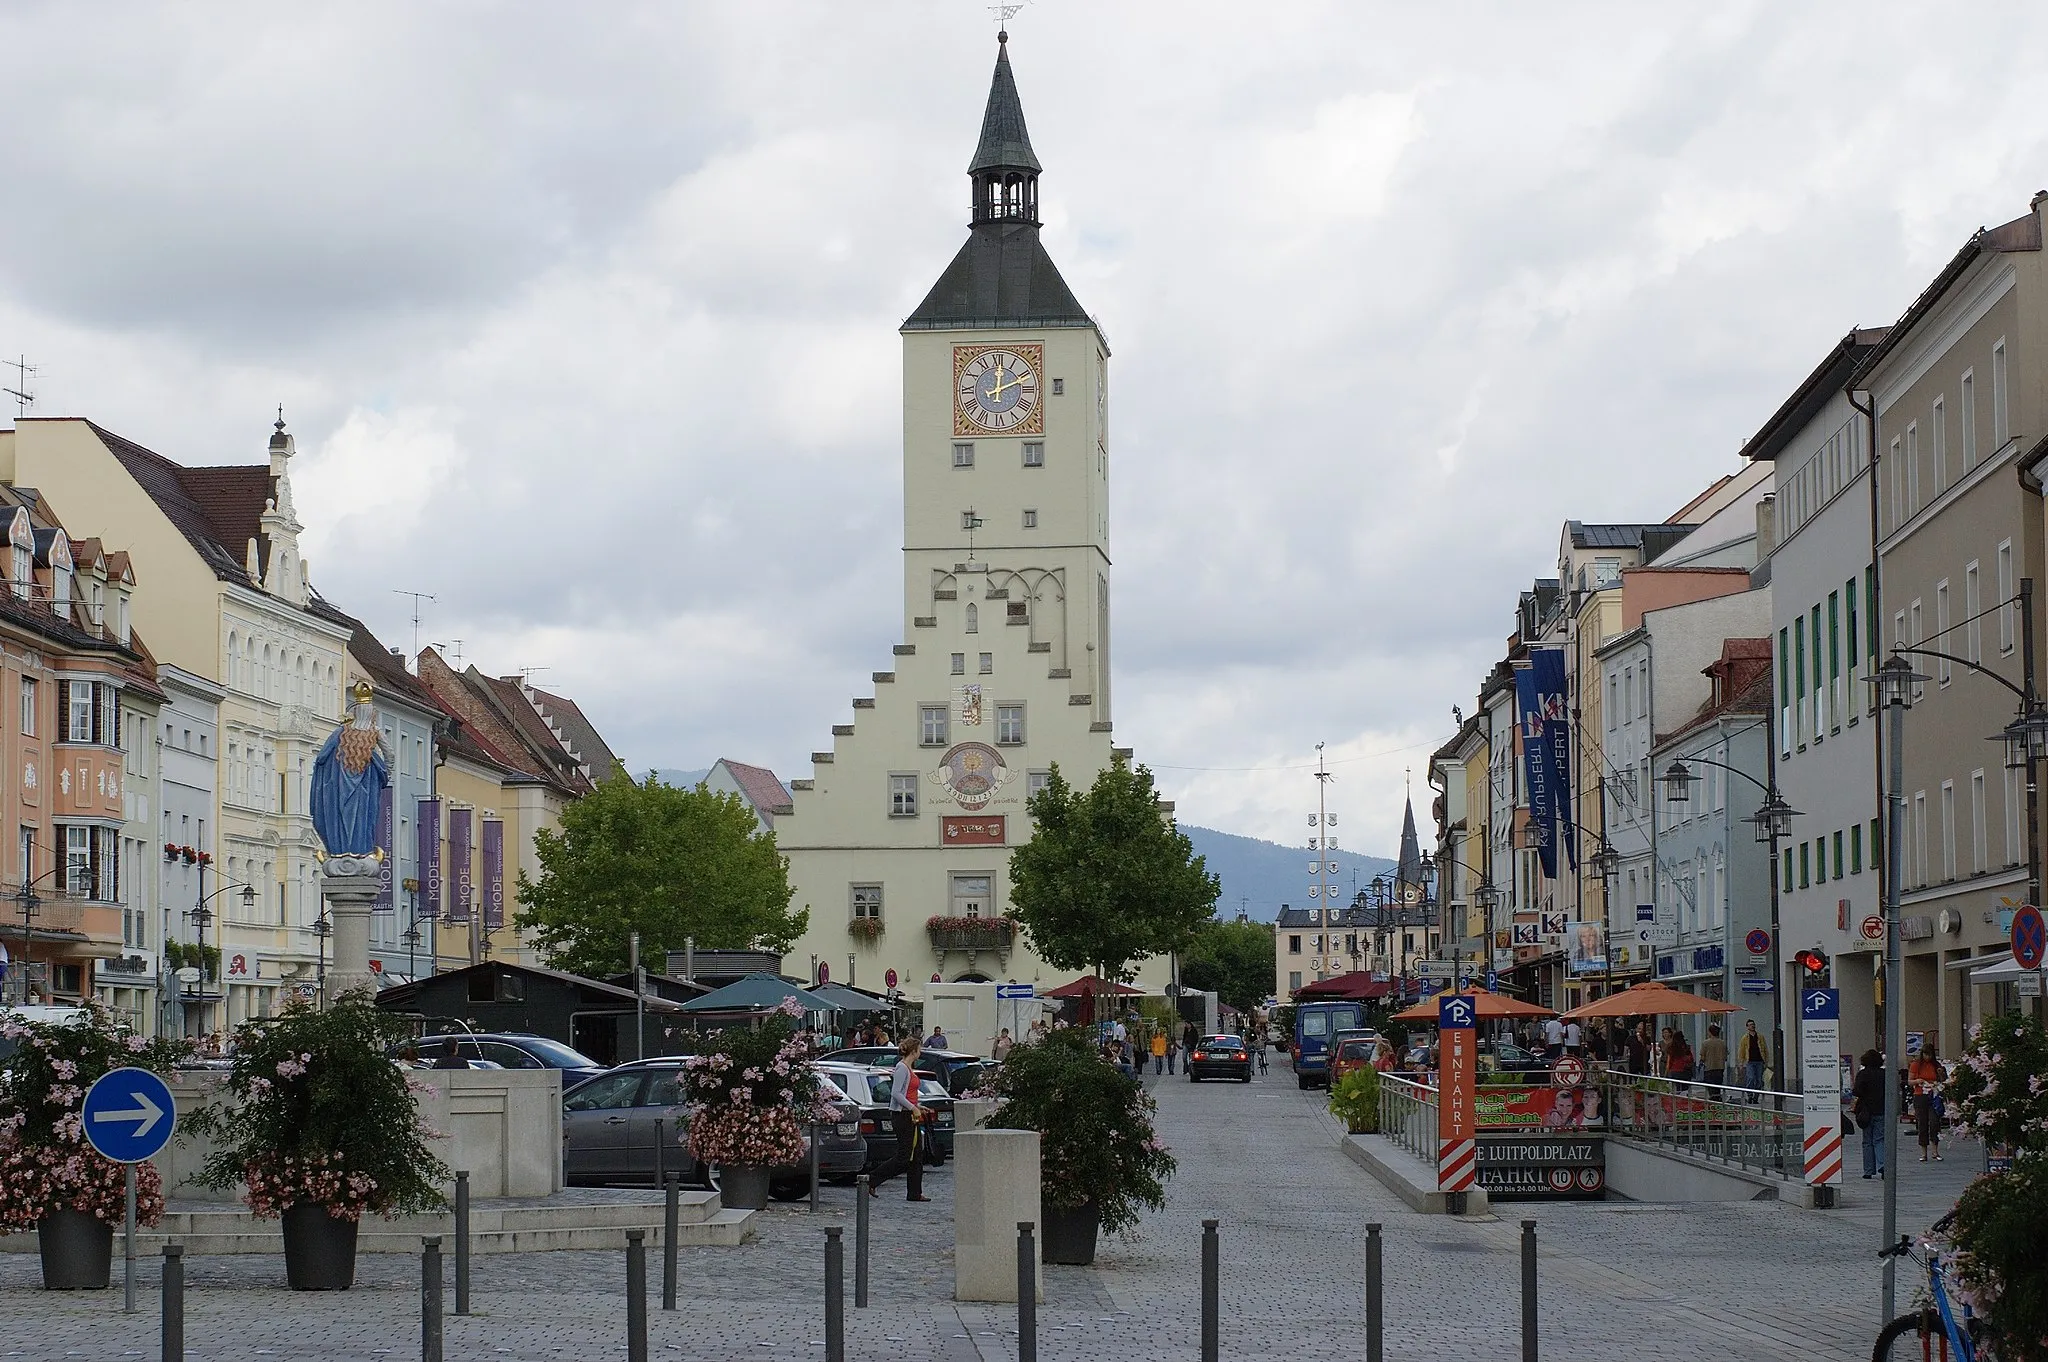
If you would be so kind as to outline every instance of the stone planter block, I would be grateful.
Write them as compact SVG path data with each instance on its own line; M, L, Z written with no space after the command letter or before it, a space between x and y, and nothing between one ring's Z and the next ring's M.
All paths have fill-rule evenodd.
M1017 1224L1026 1220L1044 1230L1040 1202L1040 1136L1034 1131L955 1128L955 1298L962 1301L1015 1302L1017 1298ZM1033 1262L1038 1300L1044 1301L1042 1266Z

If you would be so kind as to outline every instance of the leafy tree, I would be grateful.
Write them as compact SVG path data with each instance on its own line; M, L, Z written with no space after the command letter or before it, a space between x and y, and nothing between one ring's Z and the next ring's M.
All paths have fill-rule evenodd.
M786 859L778 853L772 832L760 832L751 808L737 795L668 786L651 774L641 784L622 771L564 809L559 831L538 831L534 846L542 871L537 881L520 872L521 926L555 967L588 975L618 973L629 967L629 933L639 931L644 959L683 948L689 936L702 948L758 948L786 952L807 928L808 911L791 911Z
M1127 981L1140 958L1186 948L1209 917L1221 886L1187 839L1161 811L1150 771L1118 756L1085 793L1068 785L1055 764L1043 789L1027 803L1035 829L1031 840L1013 853L1011 869L1013 911L1037 953L1055 968L1092 971L1108 982Z
M1213 921L1201 927L1181 960L1180 977L1183 984L1192 989L1215 992L1222 1002L1243 1012L1250 1012L1272 994L1275 983L1276 953L1271 924L1233 921Z

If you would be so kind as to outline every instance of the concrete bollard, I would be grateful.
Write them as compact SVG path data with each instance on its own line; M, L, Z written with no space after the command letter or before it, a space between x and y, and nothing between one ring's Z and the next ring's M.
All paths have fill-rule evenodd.
M954 1166L954 1300L1012 1303L1018 1282L1015 1254L1015 1225L1026 1221L1042 1226L1039 1134L1035 1131L984 1129L957 1132ZM1044 1280L1042 1267L1033 1263L1034 1295L1043 1300Z
M640 1229L627 1230L627 1322L628 1332L627 1349L629 1362L647 1362L646 1264L645 1259L645 1231Z
M1017 1265L1018 1295L1018 1327L1019 1333L1018 1362L1037 1362L1036 1343L1036 1266L1038 1257L1032 1221L1018 1222Z
M871 1194L869 1173L861 1173L856 1181L855 1307L863 1309L869 1305L869 1238Z
M161 1292L161 1356L164 1362L184 1362L184 1286L183 1245L167 1243L163 1249Z
M827 1362L845 1362L844 1325L842 1226L826 1227L825 1262L825 1342Z
M1382 1225L1376 1222L1367 1224L1365 1305L1366 1309L1366 1348L1367 1362L1383 1362L1383 1262Z
M1219 1362L1220 1338L1220 1244L1218 1236L1218 1219L1204 1219L1203 1228L1201 1267L1202 1310L1201 1335L1201 1362Z
M666 1178L663 1236L664 1265L663 1272L662 1310L666 1312L677 1310L680 1173L670 1171Z
M421 1317L422 1362L443 1362L444 1339L442 1266L439 1237L424 1237L422 1252Z
M1538 1291L1536 1221L1524 1218L1521 1222L1521 1308L1522 1362L1538 1362L1539 1355L1538 1332Z
M455 1188L455 1315L467 1317L470 1313L470 1197L469 1172L457 1170Z

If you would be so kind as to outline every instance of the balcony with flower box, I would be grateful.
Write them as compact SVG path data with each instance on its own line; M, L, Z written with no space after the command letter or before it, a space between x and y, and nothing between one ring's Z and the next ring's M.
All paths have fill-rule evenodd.
M1005 959L1014 942L1015 924L1011 919L999 917L992 918L934 916L926 922L933 951L943 960L948 952L962 952L969 956L970 962L978 953L992 951Z

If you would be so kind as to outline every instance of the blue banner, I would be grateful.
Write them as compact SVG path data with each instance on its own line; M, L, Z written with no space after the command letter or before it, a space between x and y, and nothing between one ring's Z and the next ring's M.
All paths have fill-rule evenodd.
M1571 781L1571 734L1564 651L1560 648L1530 649L1530 669L1543 722L1543 743L1553 797L1553 817L1557 835L1552 842L1562 841L1570 867L1578 869ZM1548 873L1554 878L1555 853L1553 848Z
M1521 743L1529 809L1526 832L1529 845L1537 849L1542 875L1548 879L1556 879L1554 791L1550 775L1549 751L1536 671L1530 664L1515 668L1518 732Z

